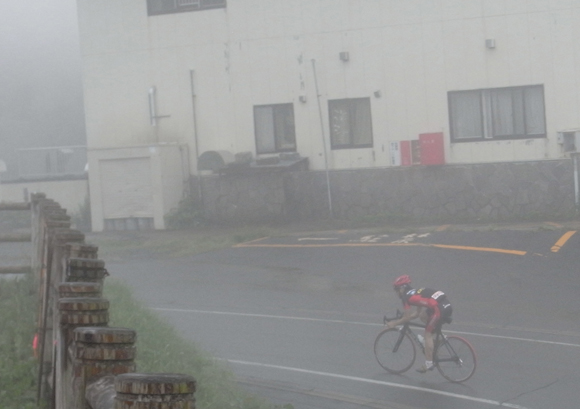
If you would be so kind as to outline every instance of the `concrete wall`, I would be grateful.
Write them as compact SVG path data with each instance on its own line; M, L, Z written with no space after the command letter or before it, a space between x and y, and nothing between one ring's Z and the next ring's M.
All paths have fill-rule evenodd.
M30 193L44 193L48 196L61 203L67 208L70 216L79 212L79 207L85 205L89 192L87 179L78 179L76 180L33 181L25 182L3 182L0 186L0 200L7 202L22 202L25 200L24 193L25 189Z
M543 217L548 218L573 216L575 210L573 164L571 160L463 165L425 166L339 171L330 172L332 202L335 218L349 220L376 217L397 220L414 220L427 222L458 221L496 221ZM263 175L259 177L245 176L215 176L203 178L203 191L206 215L214 221L306 221L330 217L325 172L309 171Z
M211 150L256 153L252 108L256 105L284 103L294 104L297 151L309 159L311 170L325 169L323 138L311 60L316 60L325 137L328 145L328 100L367 97L371 100L373 143L371 148L331 150L327 159L331 170L390 166L389 142L416 138L419 133L444 132L448 164L555 159L563 157L557 138L557 131L580 128L580 58L580 2L576 0L447 0L443 1L357 0L298 0L294 1L228 0L227 8L147 17L146 0L78 0L88 144L90 148L176 142L190 145L191 173L196 173L195 137L199 142L199 153ZM544 85L547 137L538 139L452 143L449 139L449 117L447 95L449 91L531 85ZM158 125L150 126L147 90L156 86ZM495 49L485 48L486 39L495 39ZM339 52L349 52L350 61L340 61ZM195 113L191 90L191 77L195 87Z

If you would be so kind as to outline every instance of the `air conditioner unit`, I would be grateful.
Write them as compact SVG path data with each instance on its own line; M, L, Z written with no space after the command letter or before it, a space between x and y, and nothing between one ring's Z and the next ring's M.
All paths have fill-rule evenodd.
M571 130L569 131L562 131L558 133L558 142L562 147L563 152L567 153L572 152L576 152L580 151L580 130Z

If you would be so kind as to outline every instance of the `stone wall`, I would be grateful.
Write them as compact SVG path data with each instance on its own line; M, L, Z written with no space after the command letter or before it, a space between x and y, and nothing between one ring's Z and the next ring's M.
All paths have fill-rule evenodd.
M428 222L455 221L503 221L539 217L572 217L575 211L574 172L572 160L532 162L400 167L356 170L334 171L329 172L334 218L350 220L366 217L381 217ZM212 220L226 222L239 222L306 221L330 217L325 171L303 171L252 175L228 175L203 177L202 184L206 217Z
M219 222L273 222L285 218L286 204L284 183L285 175L279 172L270 173L231 174L204 176L201 181L205 217L211 220ZM197 192L197 188L193 187L191 192Z

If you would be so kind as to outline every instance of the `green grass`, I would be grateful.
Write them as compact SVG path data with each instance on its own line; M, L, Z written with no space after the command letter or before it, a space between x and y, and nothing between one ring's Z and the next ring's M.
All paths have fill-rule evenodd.
M117 281L109 279L105 286L104 295L110 302L110 326L130 328L137 332L137 372L150 373L179 373L193 376L197 382L197 389L195 396L197 407L207 409L265 409L282 408L272 404L262 398L245 392L236 384L233 374L220 362L216 360L192 343L185 340L180 336L173 327L162 320L133 297L128 287ZM285 405L283 408L291 409L293 405Z
M110 326L124 327L137 330L137 372L162 373L181 373L193 376L197 382L196 401L197 407L208 409L291 409L292 405L277 406L258 396L247 393L237 385L233 375L225 365L180 336L173 327L163 321L154 313L145 307L133 297L128 287L119 282L109 279L105 286L105 297L111 301L111 317ZM38 366L32 350L32 341L36 329L37 295L31 277L16 280L0 280L0 409L36 409L36 383Z
M35 333L37 294L33 290L32 280L28 278L14 280L0 279L0 409L31 409L36 408L36 394L37 360L33 357L32 342Z
M263 226L256 227L214 228L198 228L183 230L147 231L91 233L86 235L86 241L99 247L99 258L108 261L147 257L173 257L186 256L217 249L230 247L239 243L263 237L281 234L279 229Z

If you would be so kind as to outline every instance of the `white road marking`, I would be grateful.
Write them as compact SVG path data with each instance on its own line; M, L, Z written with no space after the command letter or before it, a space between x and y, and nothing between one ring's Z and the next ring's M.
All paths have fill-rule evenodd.
M394 244L408 244L414 241L415 239L415 237L420 237L416 235L418 234L411 234L407 235L402 237L404 238L391 242Z
M510 340L524 341L526 342L541 343L555 345L573 347L580 347L580 344L567 343L551 341L540 340L534 339L521 338L517 337L501 336L496 335L475 333L454 331L446 330L445 333L451 333L465 335L470 335L483 337L494 338L498 338Z
M381 240L390 236L386 234L384 235L380 235L376 236L374 235L364 236L358 239L354 240L349 240L350 243L377 243Z
M374 243L378 242L381 238L383 236L379 236L372 235L368 236L365 236L360 238L360 242L365 243Z
M371 384L394 387L404 389L428 393L460 399L486 404L490 405L510 408L515 409L530 409L523 406L489 399L480 398L443 391L420 387L377 380L358 377L311 370L298 368L252 362L229 359L226 359L227 362L235 364L281 370L307 374L327 377L344 380L360 382Z
M185 313L208 314L220 315L239 316L256 318L279 319L302 321L319 322L344 324L383 327L383 324L368 323L352 321L327 319L288 316L284 316L261 314L239 313L232 312L212 311L203 310L183 309L155 308L151 308L152 310L170 312ZM481 337L494 338L519 341L555 345L580 348L580 344L568 343L535 339L505 336L477 333L448 330L445 330L445 333L476 336Z

